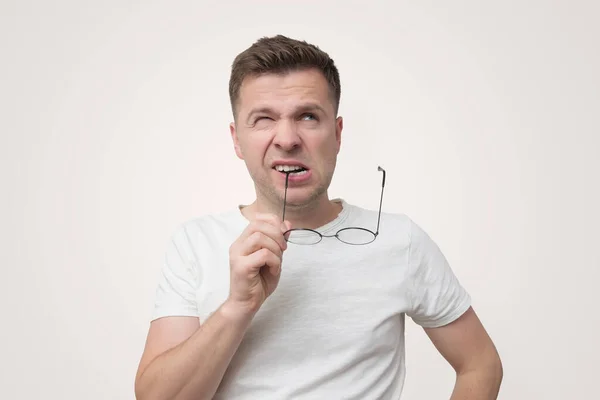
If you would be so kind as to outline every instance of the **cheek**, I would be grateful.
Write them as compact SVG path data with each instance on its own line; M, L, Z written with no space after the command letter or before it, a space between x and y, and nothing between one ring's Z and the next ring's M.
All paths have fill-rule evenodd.
M253 165L262 163L264 157L269 143L264 137L250 136L250 135L244 139L246 140L241 140L239 144L245 160L249 163Z
M330 134L326 136L318 144L318 151L324 158L329 159L336 156L338 152L339 148L339 144L336 139L334 134Z

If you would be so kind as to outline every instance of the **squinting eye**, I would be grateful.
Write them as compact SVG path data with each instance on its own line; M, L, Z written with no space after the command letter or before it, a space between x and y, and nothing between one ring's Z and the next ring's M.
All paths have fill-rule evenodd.
M312 120L316 120L316 117L312 114L307 114L303 115L303 117L304 119L308 117L309 118L314 119Z

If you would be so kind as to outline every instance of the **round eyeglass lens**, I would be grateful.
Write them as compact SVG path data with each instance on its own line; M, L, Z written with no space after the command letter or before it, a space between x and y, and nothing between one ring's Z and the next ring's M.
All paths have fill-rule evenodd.
M307 229L293 229L289 231L289 235L287 241L294 244L307 245L315 244L320 242L322 238L320 234L315 231Z
M349 244L354 244L358 245L371 243L375 240L375 236L372 232L365 229L355 228L346 228L341 230L337 234L337 238L343 242Z

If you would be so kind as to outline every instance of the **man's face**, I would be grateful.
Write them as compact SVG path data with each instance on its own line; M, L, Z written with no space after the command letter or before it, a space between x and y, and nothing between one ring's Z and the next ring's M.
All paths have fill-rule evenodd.
M341 141L342 117L336 118L334 105L327 81L319 71L311 69L280 74L268 74L257 77L246 78L242 85L238 102L236 122L231 124L230 128L237 156L244 161L255 184L258 199L276 205L283 201L286 174L280 170L302 168L297 172L290 174L287 197L287 204L292 207L307 206L326 195L335 167Z

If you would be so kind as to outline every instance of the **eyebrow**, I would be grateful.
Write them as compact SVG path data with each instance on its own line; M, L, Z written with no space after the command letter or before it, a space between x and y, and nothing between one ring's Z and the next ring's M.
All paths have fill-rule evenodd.
M321 114L326 114L325 109L319 105L315 103L307 103L302 105L295 110L295 113L318 112L323 113ZM262 114L260 113L269 114L273 113L272 109L266 106L262 106L254 109L250 111L247 118L247 122L250 122L251 118L256 114Z
M272 113L272 110L268 107L259 107L250 111L249 115L248 113L247 122L249 123L252 117L256 114L268 114Z

